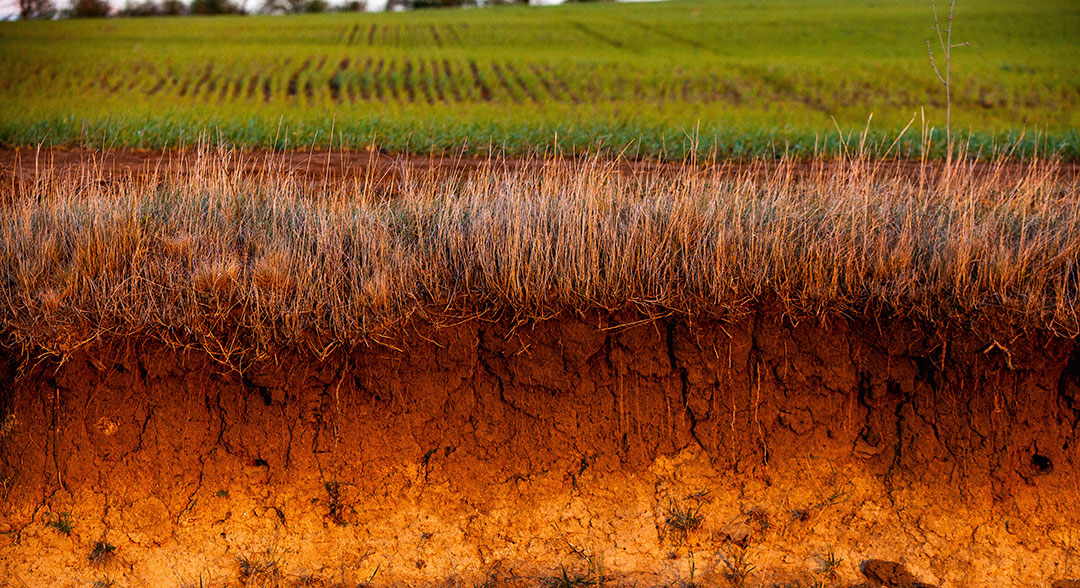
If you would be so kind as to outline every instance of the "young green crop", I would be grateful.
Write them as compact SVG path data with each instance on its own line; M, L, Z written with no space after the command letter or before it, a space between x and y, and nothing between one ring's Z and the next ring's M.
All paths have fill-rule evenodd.
M836 144L836 128L859 133L873 113L872 135L888 143L922 106L931 124L944 125L944 105L922 43L930 16L922 2L904 0L867 4L853 0L679 1L642 5L610 4L423 11L395 14L354 14L0 23L0 144L175 145L205 134L234 145L278 148L375 144L390 151L467 150L485 152L492 146L519 153L558 145L569 152L602 145L640 155L682 156L691 145L727 156L747 156L775 149L809 152L829 138ZM1080 72L1072 63L1079 48L1080 10L1065 0L1023 4L990 0L962 7L960 14L973 47L954 57L953 127L977 150L1012 142L1026 129L1027 145L1078 155Z

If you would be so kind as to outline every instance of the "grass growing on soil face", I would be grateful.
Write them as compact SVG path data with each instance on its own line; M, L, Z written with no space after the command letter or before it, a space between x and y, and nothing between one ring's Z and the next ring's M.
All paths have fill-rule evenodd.
M50 516L48 521L46 522L46 526L53 529L66 536L70 536L74 528L74 523L72 520L69 512L66 511L54 516Z
M408 169L388 183L364 176L317 189L274 167L253 177L234 170L227 151L204 151L178 171L102 182L91 168L74 177L44 170L35 176L16 176L0 208L0 332L21 348L64 353L92 343L134 336L202 349L231 364L286 348L319 352L400 333L411 321L443 323L471 316L547 317L569 309L634 309L655 315L673 312L729 315L764 306L797 317L888 312L948 323L991 321L1075 335L1080 329L1077 308L1080 279L1080 201L1077 184L1049 161L1025 166L959 163L921 166L854 157L838 162L803 165L790 161L736 168L701 166L628 174L601 160L539 160L510 168L492 162L469 172Z
M240 580L246 585L252 584L259 585L266 585L275 584L282 574L281 565L288 550L270 546L262 550L238 555L236 557Z
M748 552L745 549L738 552L729 554L724 560L726 569L725 576L733 587L737 588L741 588L746 585L747 581L756 569L751 562Z
M88 560L92 563L103 563L111 559L116 549L112 544L105 541L97 541L88 556Z
M824 556L820 556L821 562L821 568L820 572L822 577L830 581L838 581L840 567L844 560L836 556L834 551L830 548Z
M540 584L541 588L588 588L588 587L601 584L600 580L592 576L590 572L580 573L569 572L564 566L560 571L558 575L543 578Z
M679 547L685 542L689 534L701 527L705 517L700 513L702 505L700 500L680 504L678 501L672 500L666 512L665 523L672 532L676 543Z
M903 0L869 3L853 0L676 0L657 4L573 4L550 8L504 7L481 10L427 10L408 13L86 20L0 23L0 144L70 144L149 147L174 146L206 135L235 146L289 148L372 144L394 151L460 150L484 154L491 146L518 154L558 144L566 152L631 144L630 155L681 157L691 148L743 157L786 150L810 155L840 129L861 132L872 112L878 141L887 144L922 106L932 124L944 125L944 93L928 64L925 43L932 20L926 1ZM1021 151L1059 151L1071 159L1080 155L1080 70L1073 65L1080 48L1080 10L1069 0L1026 2L983 0L958 6L955 29L972 45L952 55L953 128L975 152L1015 143L1021 130L1028 130ZM915 142L901 145L901 152L917 153Z

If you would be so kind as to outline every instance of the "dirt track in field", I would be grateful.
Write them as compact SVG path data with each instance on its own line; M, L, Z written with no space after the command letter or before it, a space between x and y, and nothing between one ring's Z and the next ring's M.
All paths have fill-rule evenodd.
M469 173L488 167L503 170L516 170L543 165L545 160L525 158L499 158L409 155L403 156L365 150L361 151L230 151L224 159L226 171L253 176L287 173L317 185L345 180L369 178L380 183L392 182L404 173L432 170ZM121 149L105 151L75 148L41 149L22 148L18 149L0 149L0 187L20 179L27 180L47 169L62 177L91 174L105 181L119 181L158 174L180 172L191 167L197 156L192 150L151 150ZM681 163L623 159L610 164L621 173L674 173L686 167ZM733 175L749 171L766 175L773 166L759 163L726 162L717 167ZM1080 180L1080 163L1062 163L1056 168L1067 179ZM921 169L918 161L887 162L886 165L900 165L915 174ZM812 164L803 161L792 168L795 174L810 174L816 170ZM992 171L991 163L976 163L977 169ZM1008 163L1005 167L1015 170L1025 167L1025 163ZM926 168L933 174L941 165L932 161ZM839 165L835 162L825 162L825 169Z
M431 170L471 172L488 165L503 169L518 169L543 165L543 160L509 158L492 160L478 157L426 156L400 156L365 150L361 151L313 151L307 152L231 151L226 158L226 171L255 176L262 174L287 172L317 183L369 176L380 181L389 181L400 176L404 170L421 171ZM10 183L13 178L30 178L41 171L50 170L62 176L90 173L98 175L104 180L120 180L154 174L180 171L191 166L197 156L193 151L177 150L120 150L54 149L38 151L32 148L0 150L0 179ZM627 173L678 169L678 165L651 161L620 161L615 168Z

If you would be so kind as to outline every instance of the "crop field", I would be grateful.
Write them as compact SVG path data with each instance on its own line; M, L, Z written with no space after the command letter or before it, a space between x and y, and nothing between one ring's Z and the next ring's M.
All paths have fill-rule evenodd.
M0 144L172 147L200 137L244 147L373 146L395 152L532 152L558 147L563 152L603 147L633 155L681 157L691 148L726 156L750 156L786 150L807 153L837 144L838 132L861 133L870 121L870 142L889 144L910 120L943 127L945 94L927 62L925 39L932 34L930 8L921 1L714 1L681 0L649 5L607 4L363 14L88 20L0 23ZM955 40L971 42L953 54L953 128L974 152L1007 145L1078 157L1080 116L1080 6L1064 0L1030 3L993 0L959 4ZM900 143L910 154L920 140Z

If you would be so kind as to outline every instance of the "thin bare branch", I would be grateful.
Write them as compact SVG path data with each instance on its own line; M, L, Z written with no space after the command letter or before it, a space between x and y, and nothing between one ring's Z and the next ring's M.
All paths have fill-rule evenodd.
M928 38L926 41L929 58L929 62L942 85L946 85L947 83L943 76L942 76L935 63L932 49L930 45L930 41Z
M936 8L936 4L935 0L931 0L932 11L934 18L934 26L932 27L936 32L939 42L939 44L943 51L946 49L946 44L944 39L942 33L939 22L938 12Z

